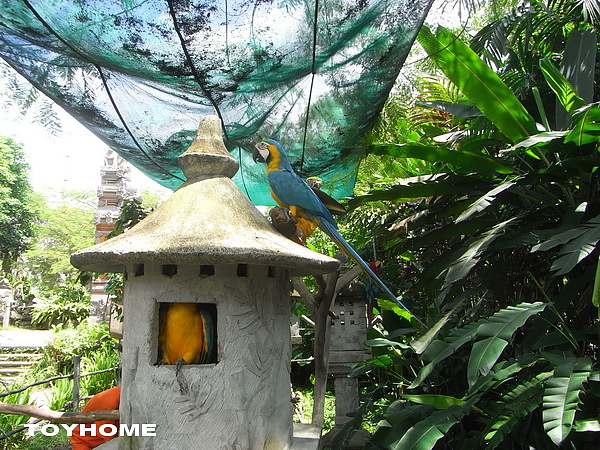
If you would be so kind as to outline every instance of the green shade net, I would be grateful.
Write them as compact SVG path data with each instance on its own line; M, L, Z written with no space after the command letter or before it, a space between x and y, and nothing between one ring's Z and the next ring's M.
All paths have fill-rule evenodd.
M263 165L253 163L251 155L254 144L262 138L272 138L284 143L296 171L303 177L318 176L324 180L323 189L338 199L351 194L361 156L360 139L373 124L390 91L432 0L283 0L278 2L266 0L0 0L0 57L128 161L165 187L175 189L185 180L176 159L192 142L201 116L215 113L223 120L225 143L242 167L233 179L255 204L272 205Z

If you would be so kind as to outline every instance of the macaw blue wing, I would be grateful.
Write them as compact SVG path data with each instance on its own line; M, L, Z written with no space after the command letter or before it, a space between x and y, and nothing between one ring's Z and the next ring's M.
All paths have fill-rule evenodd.
M327 221L337 229L336 221L331 214L307 183L295 174L285 170L275 170L268 173L268 181L273 192L279 199L283 203L288 206L294 206L302 208L308 214Z
M284 206L290 208L292 215L305 219L316 225L335 242L339 248L359 265L362 269L387 296L412 315L417 320L422 323L397 297L379 278L368 265L338 232L336 222L331 213L310 186L302 179L295 174L292 168L282 145L276 141L268 139L256 145L255 162L267 162L267 176L271 191L276 201Z
M216 332L215 323L211 309L199 307L199 313L202 317L204 321L205 331L205 337L207 345L207 352L202 362L207 363L211 363L216 362Z

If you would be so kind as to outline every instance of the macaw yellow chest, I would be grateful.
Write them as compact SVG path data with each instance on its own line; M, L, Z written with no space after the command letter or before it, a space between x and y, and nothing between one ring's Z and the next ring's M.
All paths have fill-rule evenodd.
M172 303L169 308L164 319L163 333L159 338L162 345L163 354L162 359L165 364L175 364L179 358L184 359L187 364L192 364L202 362L208 352L208 347L205 324L202 315L199 313L195 304L181 303Z

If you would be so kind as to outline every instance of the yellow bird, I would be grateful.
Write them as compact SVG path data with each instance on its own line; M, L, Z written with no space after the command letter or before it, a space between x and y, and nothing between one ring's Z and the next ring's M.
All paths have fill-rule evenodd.
M169 365L176 364L181 359L187 364L193 364L202 363L206 361L209 354L210 345L207 330L207 321L199 309L197 304L191 303L171 303L168 308L164 316L159 339L162 355L162 362Z

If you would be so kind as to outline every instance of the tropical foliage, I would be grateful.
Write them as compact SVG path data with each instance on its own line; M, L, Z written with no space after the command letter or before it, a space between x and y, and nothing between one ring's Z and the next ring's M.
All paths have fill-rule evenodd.
M596 32L573 2L547 2L548 14L556 12L559 25L540 15L541 3L536 3L529 18L529 42L518 36L522 18L512 17L514 25L503 31L507 39L487 62L474 51L491 52L490 28L484 28L470 48L447 29L423 30L418 41L461 95L453 99L440 96L426 98L412 110L447 118L432 127L419 122L401 143L380 140L369 147L372 154L387 158L408 158L426 161L432 170L410 174L420 176L379 183L375 189L350 201L353 206L383 202L389 205L378 239L403 268L398 274L404 301L431 325L426 333L411 328L409 322L385 313L393 307L382 301L383 327L372 331L373 359L355 370L355 374L389 374L385 397L391 402L371 442L373 448L431 448L440 443L449 448L552 448L563 444L585 449L597 442L600 376L597 351L600 278L597 274L600 236L599 170L600 104L580 92L593 91L595 76L590 77L577 68L596 67ZM546 39L549 28L557 33ZM572 7L555 11L559 5Z
M109 349L118 357L119 353L115 348L116 340L110 336L107 323L92 324L89 320L85 320L73 328L55 328L53 337L48 345L44 349L44 358L37 366L34 374L37 379L43 379L58 374L71 373L73 368L73 357L79 354L84 362L89 358L91 367L92 363L91 359L97 353L103 353Z
M29 246L33 235L35 215L30 206L31 187L28 178L27 166L25 162L22 146L10 138L0 137L0 260L3 270L7 272L17 259Z
M76 251L94 244L94 238L95 228L93 220L93 211L96 207L93 200L95 197L93 193L71 192L63 192L58 199L50 201L38 195L36 199L39 220L36 224L34 241L32 247L25 253L26 265L31 276L36 280L36 284L40 285L57 286L63 284L68 280L74 281L77 277L79 272L70 263L70 255Z
M72 283L46 290L43 295L43 298L37 299L32 309L31 316L32 323L35 325L48 327L52 325L76 325L89 316L90 304L91 295L88 288L79 284L72 284Z

